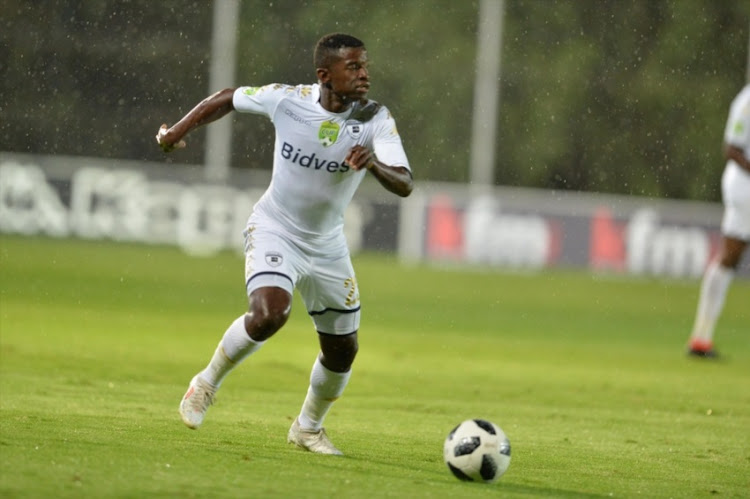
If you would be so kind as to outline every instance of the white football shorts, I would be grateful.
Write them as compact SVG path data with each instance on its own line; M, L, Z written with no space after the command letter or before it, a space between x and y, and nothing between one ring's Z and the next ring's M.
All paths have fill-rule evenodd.
M334 257L327 257L323 254L312 255L305 251L289 236L285 235L280 231L272 230L256 225L251 222L244 232L245 238L245 282L248 296L255 290L262 287L281 287L292 295L295 286L299 292L318 332L335 335L343 335L355 332L359 329L360 319L360 302L359 291L349 253L338 250Z
M733 161L729 161L722 176L722 194L724 206L724 213L721 225L721 230L723 235L745 241L750 241L750 174L745 171Z

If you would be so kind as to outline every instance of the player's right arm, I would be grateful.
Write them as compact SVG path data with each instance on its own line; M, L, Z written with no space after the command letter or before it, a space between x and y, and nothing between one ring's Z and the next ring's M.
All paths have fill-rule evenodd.
M193 129L217 120L234 110L233 99L235 88L227 88L216 93L204 99L190 111L179 121L170 128L165 123L161 126L156 136L156 140L164 152L169 152L176 149L185 147L186 143L183 139Z
M750 174L750 159L745 155L745 151L742 148L726 143L724 145L724 151L726 159L732 160L743 169Z

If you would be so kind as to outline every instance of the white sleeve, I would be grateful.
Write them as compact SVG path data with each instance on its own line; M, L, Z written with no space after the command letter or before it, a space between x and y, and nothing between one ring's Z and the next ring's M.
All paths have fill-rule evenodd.
M411 170L395 121L390 112L384 106L378 114L378 121L373 140L374 153L378 160L383 163L390 166L402 166Z
M243 86L236 89L233 95L233 106L236 111L265 115L271 117L280 100L288 93L288 86L280 84L271 84L260 87Z
M726 143L740 148L747 151L750 147L750 86L746 86L735 99L730 108L729 118L728 118L724 135L724 139Z

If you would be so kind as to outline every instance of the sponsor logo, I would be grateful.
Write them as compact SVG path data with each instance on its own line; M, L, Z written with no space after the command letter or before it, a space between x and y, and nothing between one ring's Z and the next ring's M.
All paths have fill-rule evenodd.
M533 214L519 214L505 213L496 198L491 196L481 196L473 199L467 207L463 215L463 243L464 259L472 263L537 269L547 266L555 256L552 250L555 246L553 239L555 233L546 219L541 216Z
M627 249L626 264L629 272L641 274L700 277L710 259L711 247L709 238L705 231L697 227L662 224L658 212L648 208L641 208L633 214L624 230L625 241Z
M623 219L615 219L607 208L599 207L590 215L588 237L574 236L576 228L585 217L577 217L577 221L564 221L551 216L530 214L508 213L502 210L499 202L491 197L478 197L471 200L464 209L457 208L449 195L436 195L427 204L423 255L430 260L452 260L517 268L542 268L562 264L587 265L594 270L607 270L636 274L699 278L716 251L718 234L705 228L688 224L668 224L663 222L658 211L650 208L639 208ZM571 236L563 237L567 225ZM587 258L578 256L588 248Z
M289 109L285 109L283 112L293 120L299 123L309 126L312 124L311 121L307 120L295 113Z
M244 89L243 90L243 94L247 96L252 96L256 94L260 89L260 87L248 87Z
M329 121L324 121L321 125L318 132L318 139L321 144L325 147L329 147L335 143L338 137L340 129L339 125L333 122Z
M283 258L281 254L277 252L268 252L265 256L266 263L272 267L276 267L280 266L283 262Z
M300 149L284 141L281 150L281 156L285 159L289 160L293 163L306 168L312 168L318 171L322 169L331 173L348 171L350 167L344 163L339 162L317 157L315 153L310 154L306 154Z

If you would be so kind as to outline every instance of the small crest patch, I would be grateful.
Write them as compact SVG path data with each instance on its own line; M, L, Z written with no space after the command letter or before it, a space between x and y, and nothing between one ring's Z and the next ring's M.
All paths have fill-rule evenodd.
M358 121L348 121L345 126L346 133L353 139L359 139L362 134L363 128L363 124Z
M272 267L278 267L283 262L283 258L281 254L276 252L268 252L265 256L266 263Z

